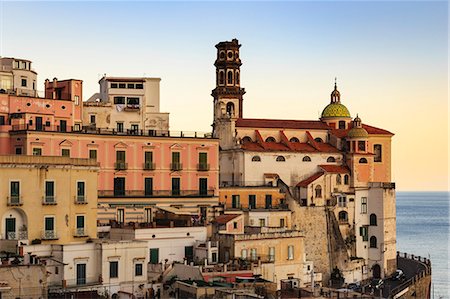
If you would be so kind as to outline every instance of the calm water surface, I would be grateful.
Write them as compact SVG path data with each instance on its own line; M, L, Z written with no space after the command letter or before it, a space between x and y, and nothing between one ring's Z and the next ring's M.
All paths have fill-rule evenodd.
M432 292L432 298L450 298L449 264L449 198L450 194L447 192L397 192L397 250L401 252L405 252L430 258L432 262L432 277L434 292Z

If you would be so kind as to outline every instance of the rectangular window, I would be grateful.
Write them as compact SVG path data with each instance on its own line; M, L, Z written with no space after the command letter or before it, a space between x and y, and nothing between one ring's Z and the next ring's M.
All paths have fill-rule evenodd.
M251 258L253 261L257 260L257 250L255 248L251 248L253 249L250 249L250 254Z
M60 120L60 124L59 129L60 132L66 132L67 130L67 121L65 120Z
M273 262L274 260L275 262L275 247L269 247L269 261Z
M240 207L240 196L238 195L232 195L232 208L239 209Z
M268 209L272 208L272 195L266 195L265 198L265 208Z
M96 122L96 116L94 115L90 115L90 122L91 124L95 124Z
M52 181L46 181L45 184L45 203L54 203L55 201L55 189L54 182Z
M150 263L153 264L158 264L159 262L159 248L150 248Z
M361 151L365 151L365 146L366 142L364 141L358 141L358 150Z
M94 159L97 160L97 150L89 150L89 157L90 159Z
M11 181L10 184L10 203L19 204L20 202L20 182L18 181Z
M375 144L374 147L374 152L375 156L374 158L374 162L382 162L382 145L380 144Z
M84 264L77 264L76 267L76 284L78 285L82 285L86 284L86 264L82 263Z
M54 224L54 217L45 217L45 221L44 225L45 223L45 229L47 235L47 232L53 232L55 227Z
M144 192L145 196L152 196L153 194L153 178L149 177L148 177L144 179Z
M360 236L362 236L363 241L368 241L368 227L366 226L361 226L360 229Z
M260 218L259 221L259 225L260 227L264 227L265 225L265 219L264 218Z
M0 125L5 125L5 116L0 116Z
M367 199L366 197L362 197L361 200L361 214L366 214L367 212Z
M148 170L152 170L154 169L153 158L153 152L149 151L145 151L147 152L144 152L144 169Z
M124 151L116 151L116 170L125 170L127 165L126 164L125 162L126 158L126 152Z
M338 206L341 207L347 207L347 203L346 198L345 196L338 196Z
M22 148L21 147L17 147L16 149L15 147L15 154L18 155L22 155Z
M143 265L142 263L138 263L136 264L135 265L135 276L142 276L143 274Z
M40 148L33 148L32 151L32 155L37 156L41 156L42 154L42 149Z
M180 178L172 178L172 196L179 196L180 194Z
M76 104L78 107L79 103L79 97L80 96L76 95L74 97L75 106Z
M207 153L199 153L199 159L198 170L203 171L205 171L209 170L208 160Z
M84 215L77 215L76 218L76 226L77 230L78 230L82 229L84 232L85 223L85 219Z
M248 208L251 209L255 209L256 207L256 195L249 195L248 201L249 199Z
M132 124L131 127L131 134L137 135L139 132L139 125L137 124Z
M285 219L284 218L280 218L280 227L285 227Z
M125 214L124 209L118 209L117 212L117 222L120 223L124 223L125 221Z
M124 196L125 194L125 177L118 177L114 178L114 196Z
M22 87L26 87L27 85L27 79L21 79L21 85Z
M141 100L137 97L127 97L127 105L134 106L138 106L140 101Z
M233 222L233 229L237 229L238 227L238 223L237 222Z
M241 252L241 258L243 259L247 259L247 250L246 249L242 249Z
M70 149L62 149L61 151L61 155L64 157L70 157Z
M126 88L126 84L124 83L120 83L118 84L119 88Z
M81 181L77 182L77 202L85 202L85 182Z
M180 154L180 152L172 152L172 159L171 170L180 170L182 169L180 161L181 161Z
M294 258L294 247L293 245L289 245L288 248L288 260L293 260Z
M111 88L118 88L118 84L116 83L111 83L110 87L111 85Z
M127 86L128 89L134 89L135 88L135 84L131 83L128 83Z
M110 261L109 264L110 265L110 269L109 274L110 278L118 278L118 261Z
M125 97L123 96L115 96L114 99L114 104L125 104Z
M144 210L145 222L147 223L151 223L152 221L152 212L151 208L145 208Z
M208 179L206 178L199 178L199 195L202 196L206 196L208 193Z
M124 126L123 122L117 122L116 125L117 132L121 133L124 132Z
M137 83L135 87L137 88L135 89L143 89L143 84L141 83Z

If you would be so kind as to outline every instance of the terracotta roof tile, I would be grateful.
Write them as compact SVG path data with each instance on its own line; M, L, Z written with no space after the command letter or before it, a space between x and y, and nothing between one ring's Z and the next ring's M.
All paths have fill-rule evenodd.
M241 216L241 214L225 214L223 215L218 216L215 218L215 222L219 224L225 224L232 220L233 219L239 216Z
M347 166L339 165L319 165L320 168L329 173L350 173L350 171L348 167Z
M307 187L308 185L316 180L321 177L324 173L322 172L318 172L304 180L303 180L296 185L298 187Z
M251 119L239 118L236 122L236 127L264 128L268 128L291 129L320 129L327 130L330 128L326 124L320 121L306 120L293 120L271 119Z
M362 126L369 134L370 135L389 135L393 136L394 134L386 130L378 128L364 124L362 124ZM347 129L331 129L331 134L339 138L341 138L346 137L348 132L351 128Z

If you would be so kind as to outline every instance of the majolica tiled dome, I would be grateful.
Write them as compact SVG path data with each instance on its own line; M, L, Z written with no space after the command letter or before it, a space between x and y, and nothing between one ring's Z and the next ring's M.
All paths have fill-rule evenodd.
M362 126L361 120L358 115L357 115L353 122L353 128L347 133L347 137L350 138L367 138L369 134L368 133Z
M342 104L338 103L330 103L330 104L326 106L322 113L321 117L323 118L330 117L351 117L350 113L346 107Z
M350 112L348 110L340 101L340 93L337 89L337 87L336 82L334 88L334 89L331 94L331 103L326 106L321 115L321 118L327 118L338 117L351 118Z

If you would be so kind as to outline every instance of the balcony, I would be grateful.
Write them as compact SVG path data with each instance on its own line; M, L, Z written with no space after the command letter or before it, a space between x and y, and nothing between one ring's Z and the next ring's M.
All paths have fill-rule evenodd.
M42 233L42 239L45 240L54 240L58 239L57 235L55 230L44 230Z
M183 169L182 165L183 167L182 163L171 163L170 165L170 169L173 171L179 171Z
M78 195L74 197L74 203L77 204L87 204L87 200L85 196L86 195Z
M143 163L143 169L146 170L154 170L155 168L155 163L151 162L147 162Z
M27 231L20 231L18 232L7 232L7 240L26 240L28 239L28 235Z
M115 165L115 170L126 170L128 167L128 163L122 162L117 162L113 165Z
M43 197L42 200L43 205L55 205L57 204L55 196L47 196L47 195Z
M87 233L86 228L76 228L74 231L74 237L84 237L88 236Z
M197 164L197 170L200 171L209 171L210 167L210 164L206 163L201 163Z
M113 197L120 198L127 198L131 197L136 198L147 198L170 197L210 197L214 196L214 190L152 190L152 192L147 191L143 190L127 190L119 192L112 190L98 190L98 198L109 198Z
M7 197L7 205L10 206L21 206L23 204L22 200L22 196L18 195L12 195Z

